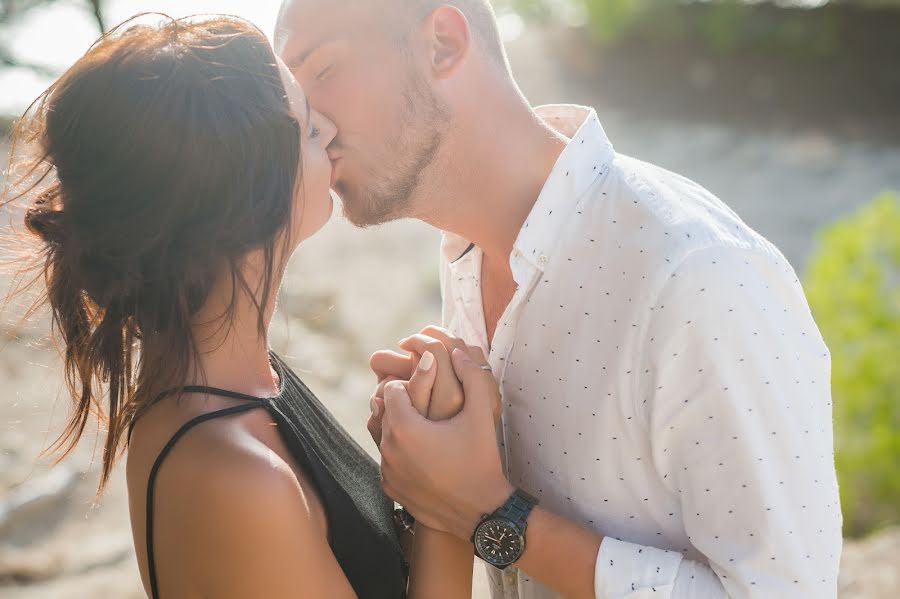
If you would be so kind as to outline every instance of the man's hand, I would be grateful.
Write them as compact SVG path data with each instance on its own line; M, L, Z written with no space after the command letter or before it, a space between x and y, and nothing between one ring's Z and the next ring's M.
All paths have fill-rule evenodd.
M400 348L406 351L406 355L387 350L374 353L369 364L379 381L370 400L371 415L367 427L377 445L381 442L381 419L384 407L384 387L392 381L410 381L416 368L425 353L431 353L437 364L437 372L432 393L428 396L415 395L413 404L420 413L432 420L446 420L458 414L462 408L464 399L463 389L451 364L450 353L458 348L480 363L485 362L483 352L478 348L467 344L444 329L431 325L419 333L400 341Z
M485 362L477 363L463 350L455 349L452 354L453 369L463 386L466 400L461 412L449 420L438 422L428 421L416 407L417 400L402 381L386 382L380 450L382 454L382 476L385 492L408 510L425 526L450 533L468 541L481 515L499 507L512 492L512 487L503 475L497 443L494 413L499 403L499 390L491 372L481 369Z

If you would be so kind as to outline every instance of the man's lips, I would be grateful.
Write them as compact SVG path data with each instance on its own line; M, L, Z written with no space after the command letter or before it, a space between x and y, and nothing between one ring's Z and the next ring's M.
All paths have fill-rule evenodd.
M332 169L331 176L331 187L333 187L337 181L338 177L338 166L341 160L340 156L335 158L330 158L331 165Z

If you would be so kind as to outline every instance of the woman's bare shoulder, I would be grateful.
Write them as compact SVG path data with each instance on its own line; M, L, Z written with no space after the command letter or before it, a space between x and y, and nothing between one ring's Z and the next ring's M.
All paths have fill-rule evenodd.
M303 596L310 584L321 585L326 594L334 591L339 598L348 584L329 547L323 510L311 485L276 447L271 447L258 433L262 427L271 425L265 410L255 410L239 416L213 420L197 426L181 438L159 468L154 495L154 552L159 572L161 588L166 588L165 572L171 573L176 588L188 585L177 581L190 579L189 587L201 589L203 594L219 597ZM144 442L133 468L130 460L129 487L138 486L138 472L150 473L147 465L160 441L148 430Z

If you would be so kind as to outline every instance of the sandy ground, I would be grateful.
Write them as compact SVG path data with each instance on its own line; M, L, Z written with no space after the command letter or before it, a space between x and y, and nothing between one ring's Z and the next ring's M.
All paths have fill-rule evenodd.
M15 308L3 316L0 332L0 567L0 595L5 599L143 597L132 551L125 493L119 470L103 498L95 498L94 448L88 439L71 458L55 469L37 457L58 432L69 401L62 393L58 359L45 339L46 320L37 320L23 330L12 325ZM401 222L363 232L338 219L299 250L286 279L281 313L275 322L273 343L363 445L375 452L364 426L372 380L366 364L370 353L439 318L438 278L436 268L438 234L418 222ZM840 139L824 128L793 131L734 130L720 124L640 119L614 107L605 107L600 116L617 149L685 174L716 192L752 225L778 244L800 270L814 245L814 230L886 189L900 189L900 145L875 145ZM900 531L888 531L864 542L847 544L842 569L842 599L888 599L900 588ZM513 47L513 62L526 93L535 103L576 101L604 106L602 89L593 96L581 92L568 94L562 75L539 43ZM478 580L476 597L485 597L484 580Z

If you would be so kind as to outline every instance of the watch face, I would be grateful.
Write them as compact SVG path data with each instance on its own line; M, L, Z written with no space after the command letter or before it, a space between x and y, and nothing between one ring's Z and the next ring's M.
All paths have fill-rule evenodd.
M524 546L523 540L518 530L510 521L500 518L494 518L485 521L477 528L474 537L474 541L479 557L493 565L505 566L513 563L520 557Z

